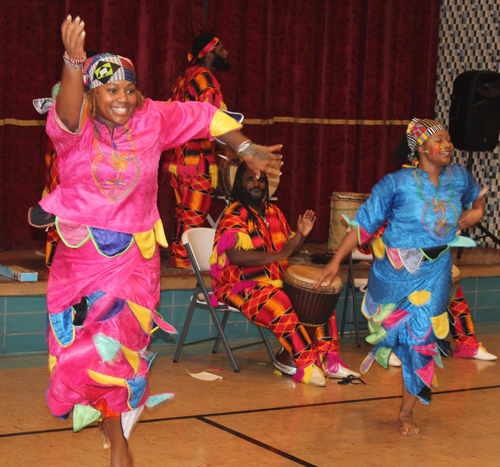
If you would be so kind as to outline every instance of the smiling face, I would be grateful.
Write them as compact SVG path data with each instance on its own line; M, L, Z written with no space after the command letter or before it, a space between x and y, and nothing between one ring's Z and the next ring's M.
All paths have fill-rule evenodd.
M451 142L449 133L445 130L440 130L428 138L418 149L419 157L421 164L428 165L438 168L442 168L450 163L454 147Z
M111 130L118 125L122 125L128 122L137 107L138 101L136 85L131 82L124 80L116 80L103 85L97 88L97 106L95 115L97 120L103 123Z

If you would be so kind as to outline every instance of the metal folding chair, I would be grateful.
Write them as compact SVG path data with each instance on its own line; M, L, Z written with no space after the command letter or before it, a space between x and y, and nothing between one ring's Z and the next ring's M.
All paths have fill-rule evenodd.
M360 289L366 285L360 280L355 279L354 275L353 258L356 259L367 259L372 260L372 255L363 255L356 250L355 250L349 254L349 266L348 279L346 285L344 304L340 333L340 337L344 337L345 324L355 324L356 341L359 349L361 346L361 334L360 336L361 326L364 330L368 330L366 322L359 323L359 319L356 297L356 288ZM352 294L352 309L354 321L346 321L350 291Z
M194 290L190 305L177 347L173 361L178 362L184 346L215 340L212 352L217 353L221 341L235 373L240 371L233 354L233 350L252 346L260 344L264 344L271 360L274 360L274 354L264 329L257 325L261 340L231 348L224 332L230 313L241 313L237 308L231 307L219 302L217 306L212 306L208 290L203 280L202 273L210 270L209 259L213 249L213 244L216 230L208 228L198 228L188 230L182 234L182 241L187 251L192 267L197 279L197 284ZM217 330L217 336L186 343L185 341L194 312L196 308L208 310ZM224 312L221 322L216 312Z

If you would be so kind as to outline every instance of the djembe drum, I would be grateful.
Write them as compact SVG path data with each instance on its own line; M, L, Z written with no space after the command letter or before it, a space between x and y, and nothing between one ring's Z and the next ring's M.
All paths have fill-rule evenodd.
M239 165L232 163L230 159L223 154L217 153L215 156L215 161L217 166L218 172L218 183L215 192L225 198L229 198L232 190L232 186L234 181L236 172Z
M347 225L341 214L345 214L352 218L353 218L358 208L370 197L369 193L334 192L333 192L331 196L331 211L330 228L328 246L328 251L331 252L336 250L342 241L345 235L347 229Z
M343 287L343 281L337 276L329 286L325 280L318 289L312 288L323 271L319 268L308 266L292 265L284 272L283 289L289 298L297 315L305 327L312 341L317 328L325 325L333 314L341 292ZM283 349L280 350L276 356L277 361L285 366L278 367L282 372L292 375L296 373L296 367L294 362L290 355Z

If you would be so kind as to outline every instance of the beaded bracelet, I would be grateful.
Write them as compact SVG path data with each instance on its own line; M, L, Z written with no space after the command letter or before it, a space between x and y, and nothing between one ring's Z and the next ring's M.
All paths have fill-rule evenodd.
M64 61L69 68L76 69L81 69L86 59L86 54L85 54L80 58L72 58L68 55L66 51L64 52L63 59Z
M250 140L247 140L239 145L237 151L238 156L241 157L244 155L254 147L256 146L256 143L254 143Z

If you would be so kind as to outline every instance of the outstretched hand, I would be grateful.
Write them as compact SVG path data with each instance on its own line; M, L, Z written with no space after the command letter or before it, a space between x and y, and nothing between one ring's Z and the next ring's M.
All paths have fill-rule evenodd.
M259 177L264 173L270 176L276 177L282 174L280 170L283 163L281 160L282 156L279 152L282 147L281 143L273 146L266 146L256 145L241 158L246 162L248 167Z
M339 265L335 262L332 259L326 266L323 271L319 277L316 281L313 287L315 289L319 289L322 283L326 280L328 285L332 285L331 284L337 275L339 270Z
M306 210L305 214L299 216L297 223L297 229L298 233L302 235L303 237L307 237L311 231L315 223L316 219L315 212L311 210Z
M84 28L85 24L78 15L73 21L72 16L69 15L62 24L61 28L62 38L65 50L70 58L79 58L83 57L85 53L84 44L85 36L86 34Z

